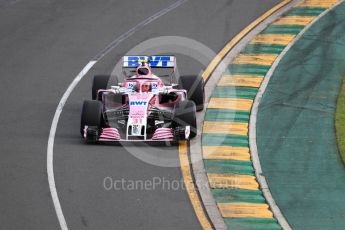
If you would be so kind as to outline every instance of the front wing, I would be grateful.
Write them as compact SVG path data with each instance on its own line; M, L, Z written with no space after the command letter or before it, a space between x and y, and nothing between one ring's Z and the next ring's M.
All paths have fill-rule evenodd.
M159 128L155 130L155 132L151 138L147 138L139 137L124 138L124 137L120 135L119 131L115 128L100 128L93 126L85 126L84 131L84 138L88 143L107 142L176 142L180 140L188 140L190 133L190 126L180 127L174 128L176 129L170 128Z

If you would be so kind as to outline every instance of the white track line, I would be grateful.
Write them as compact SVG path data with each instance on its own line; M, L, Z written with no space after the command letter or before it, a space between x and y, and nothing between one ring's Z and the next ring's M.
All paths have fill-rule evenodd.
M66 230L68 229L61 207L58 196L56 188L53 167L53 153L54 141L59 118L62 112L64 106L69 96L72 92L75 87L86 73L89 71L96 62L97 61L90 61L76 77L70 85L64 94L59 103L55 113L51 127L48 141L47 154L47 169L49 186L52 198L56 212L60 225L61 229Z
M138 24L114 40L104 49L91 60L74 79L65 92L62 97L56 109L52 122L49 135L47 149L47 173L50 191L56 213L60 226L61 230L68 230L68 228L61 206L57 192L55 181L53 165L53 153L55 136L59 119L62 112L65 104L70 95L74 89L80 81L97 62L123 41L145 26L174 9L188 1L186 0L180 0L167 7Z

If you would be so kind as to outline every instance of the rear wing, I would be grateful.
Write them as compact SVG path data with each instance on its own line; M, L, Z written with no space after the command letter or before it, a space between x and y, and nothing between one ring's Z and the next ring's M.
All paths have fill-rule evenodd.
M123 59L123 67L126 68L135 68L139 66L143 63L147 63L151 68L175 68L176 64L176 60L175 56L124 56Z

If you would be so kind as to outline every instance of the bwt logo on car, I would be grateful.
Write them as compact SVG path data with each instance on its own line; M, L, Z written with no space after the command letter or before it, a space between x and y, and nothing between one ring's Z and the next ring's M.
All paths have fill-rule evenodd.
M155 57L147 56L149 57L143 56L129 56L128 59L128 66L136 67L140 65L139 61L144 61L148 60L151 67L167 67L169 66L169 62L171 62L171 57L169 56L153 56Z
M147 101L132 101L131 100L130 105L147 105Z

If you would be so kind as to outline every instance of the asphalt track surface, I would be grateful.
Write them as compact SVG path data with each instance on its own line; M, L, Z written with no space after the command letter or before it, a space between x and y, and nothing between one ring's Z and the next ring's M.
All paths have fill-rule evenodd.
M142 21L175 2L173 1L105 1L78 0L74 1L33 1L0 1L0 70L1 74L0 95L1 101L0 126L1 130L0 141L1 156L0 165L0 229L60 229L49 190L47 176L47 142L52 119L58 102L72 80L89 61L112 41ZM157 165L167 157L178 163L177 147L139 148L112 146L85 145L80 137L79 130L80 109L83 99L90 98L90 88L92 75L96 73L110 73L115 63L132 47L147 39L160 36L183 36L200 42L217 52L233 37L256 18L279 2L275 0L199 1L191 0L147 25L125 40L100 61L83 79L70 96L59 120L54 149L54 169L56 185L62 208L69 229L201 229L186 192L182 189L174 190L160 188L148 191L141 190L127 191L106 190L103 185L104 178L132 180L151 180L159 178L171 181L180 181L182 176L179 167L161 167ZM187 61L180 64L180 72L184 74L199 73L203 66L194 61L186 63L189 58L181 57ZM147 150L156 161L156 165L142 161L130 153L134 151L138 154Z

